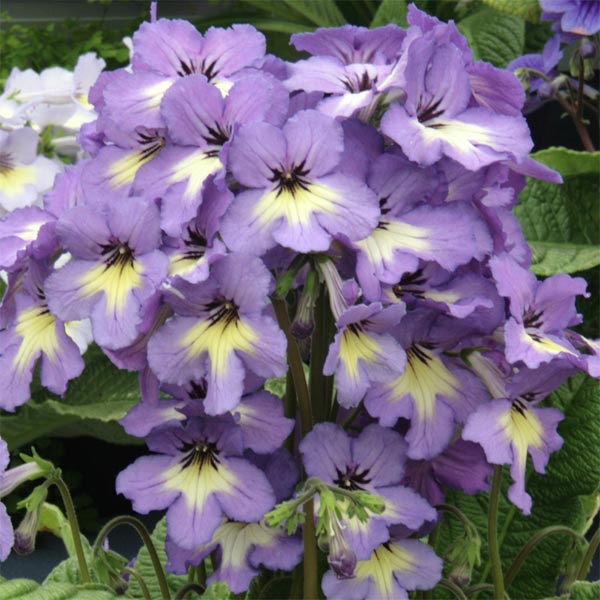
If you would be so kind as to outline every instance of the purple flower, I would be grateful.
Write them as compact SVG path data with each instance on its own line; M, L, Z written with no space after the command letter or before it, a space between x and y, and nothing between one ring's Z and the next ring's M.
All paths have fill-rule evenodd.
M225 521L215 532L210 542L197 547L192 551L187 551L177 547L168 539L166 548L169 559L167 566L170 572L185 574L190 565L195 565L216 550L217 567L207 579L207 585L223 580L235 594L240 593L247 590L253 578L260 573L260 565L272 570L291 571L301 560L303 549L301 537L290 537L280 530L268 527L262 523L244 523Z
M64 320L91 318L95 340L101 345L114 349L126 346L135 340L142 319L141 310L144 304L155 292L167 273L168 261L164 254L157 250L160 243L159 215L155 205L137 198L130 198L125 202L110 203L105 212L85 206L72 208L58 221L57 230L65 248L74 256L72 260L48 278L46 288L50 309Z
M406 539L387 542L379 546L368 559L360 560L357 564L354 579L338 579L331 570L325 573L322 583L322 588L328 599L337 600L408 600L407 590L422 589L432 589L441 578L443 562L427 544L414 540Z
M510 317L506 323L504 333L506 348L506 358L511 364L522 360L529 368L536 368L541 364L560 358L570 357L577 358L578 353L568 340L564 330L568 327L578 324L582 318L576 311L574 298L578 295L585 295L586 283L583 278L573 278L564 274L555 275L539 283L534 274L520 266L509 255L501 255L490 259L490 266L500 294L509 300Z
M343 149L343 131L341 125L332 119L315 111L301 111L289 120L281 130L267 123L252 123L243 127L232 143L229 155L232 173L238 182L249 189L239 194L225 216L221 233L226 244L235 251L249 252L259 255L277 244L301 252L324 251L330 247L333 237L343 234L352 240L364 237L375 227L378 210L375 196L362 181L337 172Z
M464 422L473 409L486 399L487 395L481 383L465 368L461 361L444 356L443 351L448 344L443 327L436 332L433 328L435 313L420 310L411 312L403 321L397 333L407 354L407 365L403 374L391 381L374 385L368 390L365 400L366 410L383 425L393 426L399 417L410 419L410 427L405 438L409 445L408 456L413 459L430 459L441 453L449 444L455 429L455 424ZM458 323L459 335L464 336L464 326Z
M68 381L80 375L84 367L78 346L66 332L64 321L58 318L49 309L44 289L48 281L47 277L48 270L45 265L30 261L28 270L23 279L21 290L14 294L15 310L14 321L9 323L6 328L0 331L0 387L2 391L0 405L4 410L14 411L16 407L26 402L30 397L30 386L36 364L41 358L41 383L56 394L64 394Z
M444 156L449 156L473 172L498 160L512 159L520 163L532 148L527 124L521 116L502 115L483 107L468 108L472 92L462 53L454 44L438 44L427 38L414 40L407 50L406 67L404 74L406 99L404 105L394 104L388 109L381 122L382 131L400 145L409 159L424 165L431 165Z
M387 332L396 325L405 314L405 306L401 303L384 308L378 303L373 303L367 306L363 304L351 307L338 318L337 325L338 331L328 353L323 370L326 375L336 374L336 381L338 393L338 402L345 407L358 405L372 382L384 382L392 380L403 372L406 362L406 356L402 348Z
M25 463L11 469L7 470L10 460L10 456L6 442L0 437L0 499L4 498L20 485L29 480L39 477L42 473L41 467L34 461ZM0 562L6 560L15 542L15 533L4 503L0 501Z
M208 385L204 406L208 414L221 414L236 407L241 398L246 369L264 377L281 376L285 371L285 337L275 321L264 313L272 278L263 263L257 258L248 259L241 255L228 255L215 264L208 280L195 286L183 280L175 284L169 300L177 315L156 331L148 344L148 358L150 366L161 381L181 385L206 377Z
M209 541L225 516L243 522L258 521L274 505L275 499L272 488L263 472L242 457L243 448L242 433L229 416L224 417L190 419L185 427L178 426L156 431L148 437L148 447L159 454L140 458L120 473L117 479L117 491L132 500L135 511L144 514L152 510L168 508L167 515L168 534L175 544L189 550Z
M320 423L301 441L300 448L307 475L315 477L346 490L365 490L382 497L385 503L385 511L380 515L372 515L365 524L355 517L344 519L344 534L352 549L360 560L367 559L379 544L386 542L389 538L389 526L400 523L415 531L425 520L434 520L435 512L424 500L413 491L400 485L404 472L405 444L398 433L374 424L367 426L357 438L351 438L339 427L331 423Z
M468 419L462 434L463 439L478 443L483 447L488 461L493 464L509 464L513 483L508 492L509 499L527 515L531 512L532 500L525 490L525 479L527 455L531 455L536 472L544 473L550 454L562 446L563 440L557 432L557 425L564 417L560 411L554 408L539 408L537 404L571 374L571 370L557 370L552 367L547 366L536 371L522 370L508 387L507 397L495 399L479 407Z
M595 0L539 0L543 12L541 18L547 21L554 21L553 30L585 36L592 35L600 31L600 4Z

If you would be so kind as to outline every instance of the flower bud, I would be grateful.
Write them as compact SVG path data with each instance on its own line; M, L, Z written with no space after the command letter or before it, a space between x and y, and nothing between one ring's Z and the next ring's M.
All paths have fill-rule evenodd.
M579 49L580 56L585 59L595 58L594 57L596 54L596 46L588 39L586 39L581 42Z
M328 532L328 537L326 544L328 551L328 562L338 579L347 579L355 577L355 570L357 562L356 555L350 547L343 533L342 527L335 513L330 513L330 518Z
M20 524L14 532L14 540L13 549L18 554L24 555L32 553L35 548L35 543L39 525L42 506L42 502L36 509L27 511L23 519Z

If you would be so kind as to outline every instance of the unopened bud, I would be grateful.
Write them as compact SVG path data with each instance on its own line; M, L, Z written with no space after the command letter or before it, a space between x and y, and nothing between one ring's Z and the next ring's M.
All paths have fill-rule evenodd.
M585 59L595 58L594 57L596 54L596 47L589 39L585 39L580 45L579 50L580 56Z
M544 81L540 85L537 91L537 94L540 100L548 100L554 96L554 88L552 84L548 82Z
M326 543L328 550L328 562L338 579L345 579L354 578L357 561L356 555L349 545L345 537L340 523L335 515L330 515L330 519L328 531L328 538Z
M18 554L24 555L32 553L35 548L35 543L40 521L41 503L37 508L31 511L28 510L20 524L14 532L14 540L13 549Z

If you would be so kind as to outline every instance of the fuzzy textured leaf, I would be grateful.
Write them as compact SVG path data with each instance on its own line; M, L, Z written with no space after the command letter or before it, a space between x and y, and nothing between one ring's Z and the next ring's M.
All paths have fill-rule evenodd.
M533 513L527 518L505 498L510 483L508 471L505 467L499 513L499 543L504 573L523 546L538 530L551 525L564 525L582 533L588 525L593 504L588 501L595 496L600 486L600 463L597 459L597 449L600 444L600 423L597 417L600 404L600 389L597 382L584 374L579 374L560 387L550 398L550 404L563 410L566 418L559 424L559 432L565 441L562 449L551 456L545 475L529 471L526 486L533 499ZM508 591L510 597L531 600L555 596L557 580L564 567L564 560L571 547L571 539L564 535L556 534L541 542L530 556ZM482 537L482 565L474 574L473 583L489 580L489 558L486 538L488 498L487 493L473 496L451 491L445 501L458 507L477 527ZM450 542L462 534L462 525L454 519L444 518L442 526L438 550L443 554ZM439 597L444 598L448 595L443 593Z
M150 593L151 598L161 598L160 589L152 563L147 550L144 545L139 552L135 564L135 569L144 580ZM165 517L158 522L153 531L151 537L156 549L159 558L162 564L166 566L167 558L165 547L166 534L167 530L166 519ZM173 597L181 587L187 583L187 575L177 575L170 573L166 573L166 579ZM127 591L127 596L135 598L143 598L143 594L136 580L133 578Z
M67 436L86 435L108 440L114 443L137 443L136 438L126 435L117 421L125 415L128 409L140 399L139 385L137 375L117 368L103 354L95 345L89 349L85 356L86 367L82 375L71 382L65 396L62 398L49 392L40 386L32 386L32 399L17 409L15 414L1 414L0 419L0 428L7 443L13 450L42 436L51 434Z
M498 10L521 18L529 22L536 23L540 21L541 10L538 0L481 0L486 4Z
M527 187L521 194L519 203L515 208L515 214L519 219L526 237L533 250L533 260L532 269L536 274L546 276L561 272L571 273L592 268L600 264L600 207L598 203L600 192L600 153L578 152L561 148L554 148L532 155L538 160L562 173L564 181L561 185L530 179Z
M379 6L370 25L371 28L382 26L390 23L394 23L402 27L407 27L407 5L405 0L383 0Z
M482 60L490 62L499 67L505 67L508 63L522 54L525 41L525 23L521 18L501 12L490 7L484 7L458 23L458 28L467 38L476 58Z

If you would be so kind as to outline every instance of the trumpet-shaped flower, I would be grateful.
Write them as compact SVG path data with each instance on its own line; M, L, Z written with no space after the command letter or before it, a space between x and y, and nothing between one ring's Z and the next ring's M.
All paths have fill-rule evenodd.
M264 313L272 277L258 258L248 259L241 255L228 255L215 264L208 280L195 286L184 281L175 284L169 300L177 315L160 328L152 337L148 346L149 365L161 381L181 385L206 377L208 385L204 406L207 414L221 414L236 407L242 396L245 372L248 370L264 377L281 376L285 371L285 337L275 321Z
M379 211L375 196L362 181L337 172L343 149L343 131L341 125L329 117L312 110L300 111L286 123L282 130L267 123L251 123L242 128L232 143L229 155L232 173L238 182L249 189L238 194L224 218L222 233L225 243L236 251L249 252L260 255L277 244L301 252L323 251L329 248L334 237L343 234L352 240L364 237L375 227Z
M136 198L129 198L126 202L110 204L106 211L84 206L72 208L58 221L57 230L65 248L74 256L68 263L49 277L46 287L49 305L52 311L65 320L91 318L95 338L98 343L112 349L123 347L134 341L138 334L138 326L142 320L142 306L154 293L167 274L168 261L165 255L157 249L160 242L159 215L155 204Z
M267 478L263 472L242 457L243 447L242 433L229 415L215 418L192 418L185 425L158 430L147 438L149 448L158 454L141 457L119 474L117 481L117 491L133 501L134 510L143 514L153 510L168 508L167 515L168 534L175 544L189 551L210 541L224 516L243 522L256 522L275 504L275 496Z

